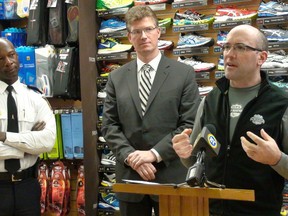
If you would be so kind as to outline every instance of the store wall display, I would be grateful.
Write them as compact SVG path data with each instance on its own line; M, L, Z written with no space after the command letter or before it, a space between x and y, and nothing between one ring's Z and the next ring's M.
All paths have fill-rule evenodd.
M199 85L199 90L205 95L211 90L216 80L224 76L224 69L222 52L221 47L225 42L228 31L237 25L246 24L256 26L266 34L269 42L269 56L267 62L263 67L267 72L276 85L288 91L287 79L288 75L287 59L288 43L287 23L288 15L284 8L287 10L288 2L284 1L238 0L198 0L194 1L186 0L174 0L174 2L161 2L150 4L150 1L145 1L157 14L159 21L166 20L171 20L169 23L161 28L161 40L171 41L173 45L170 49L164 50L162 53L170 58L173 58L188 64L195 68L197 81ZM107 153L108 147L100 134L103 101L105 93L105 85L110 70L105 71L106 65L120 64L121 65L136 57L133 49L127 49L129 42L126 36L127 32L123 23L124 14L133 6L131 4L117 8L105 7L98 8L106 2L106 0L96 1L96 30L96 39L97 43L96 50L96 63L98 70L97 78L96 82L98 95L97 100L97 107L98 119L97 123L98 131L98 157L103 159L103 151ZM102 181L105 181L106 177L102 174L113 173L113 166L105 165L101 163L99 171L100 182L99 187L99 202L104 201L101 197L103 189ZM106 40L111 37L111 42L105 44L108 48L105 52L99 51L104 40ZM112 215L117 215L117 211L110 206L110 210L107 206L107 214ZM98 215L105 215L105 209L99 207ZM111 187L108 192L113 193Z

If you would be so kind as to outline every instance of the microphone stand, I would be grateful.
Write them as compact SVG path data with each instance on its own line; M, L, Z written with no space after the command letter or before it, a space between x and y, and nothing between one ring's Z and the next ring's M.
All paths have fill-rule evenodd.
M186 179L187 184L193 187L195 186L204 187L212 187L225 189L225 185L219 184L215 182L209 181L205 173L205 166L204 161L206 154L204 149L200 150L197 155L197 160L194 165L190 168L188 172L189 173L189 177L190 178Z

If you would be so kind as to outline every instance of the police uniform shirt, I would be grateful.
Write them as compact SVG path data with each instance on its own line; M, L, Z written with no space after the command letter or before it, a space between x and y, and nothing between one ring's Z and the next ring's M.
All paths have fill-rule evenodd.
M8 85L0 80L0 132L6 132L6 139L4 142L0 141L0 172L6 172L4 165L4 160L10 158L16 158L20 159L20 170L26 169L34 165L39 155L44 152L50 152L54 145L56 134L56 126L54 114L48 102L42 96L42 95L29 88L18 80L12 85L14 89L11 93L16 101L18 116L19 133L7 132L7 97L8 93L6 89ZM46 124L44 129L40 131L31 131L32 127L38 121L44 121Z

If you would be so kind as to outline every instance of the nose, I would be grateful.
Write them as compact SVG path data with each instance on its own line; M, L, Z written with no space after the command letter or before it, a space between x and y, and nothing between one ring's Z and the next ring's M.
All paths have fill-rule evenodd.
M145 30L142 30L141 34L141 38L144 38L142 37L146 38L147 36Z
M13 60L12 62L12 59L7 56L5 59L5 64L12 64Z

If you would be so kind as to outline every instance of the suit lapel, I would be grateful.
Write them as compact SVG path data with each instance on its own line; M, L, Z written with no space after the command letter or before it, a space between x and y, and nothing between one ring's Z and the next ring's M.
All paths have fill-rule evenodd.
M168 58L164 56L162 56L162 57L159 64L156 74L151 90L147 104L146 109L146 113L149 109L149 108L158 92L168 75L169 74L169 70L168 70L170 66L169 63ZM139 102L140 104L140 99Z
M132 97L133 102L137 110L138 114L142 117L141 105L140 102L138 86L137 69L137 64L135 59L129 66L128 68L127 79L128 86L130 93Z

